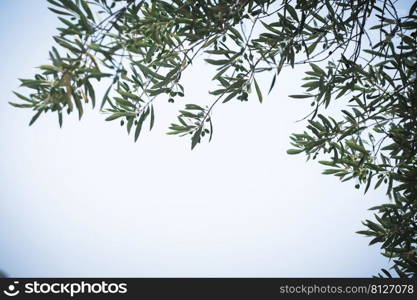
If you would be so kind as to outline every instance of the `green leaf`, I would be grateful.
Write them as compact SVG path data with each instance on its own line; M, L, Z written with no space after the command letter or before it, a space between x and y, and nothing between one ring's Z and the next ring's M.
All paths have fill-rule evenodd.
M187 110L195 110L204 111L204 107L203 109L201 106L194 104L186 104L186 106L185 106Z
M58 120L60 128L62 128L63 122L63 116L61 111L58 111Z
M415 10L416 12L417 8L417 1L415 1L412 5L409 11L409 16L412 16Z
M287 149L287 154L293 155L298 154L304 151L305 150L299 149L289 149L288 151Z
M276 80L276 74L274 74L271 84L269 89L268 93L269 95L272 90L275 84Z
M113 82L107 89L103 97L100 107L100 109L103 109L104 105L105 105L109 98L108 96L113 85Z
M24 101L33 103L33 100L29 99L29 98L18 93L13 91L14 94L19 98Z
M319 161L320 164L328 166L335 166L336 164L332 161L324 161L323 160Z
M236 90L232 92L223 100L223 103L225 103L229 101L237 95L238 95L240 91L238 90Z
M32 118L29 124L29 126L30 126L38 119L42 112L42 110L39 110Z
M310 63L310 65L312 68L314 72L315 73L319 75L326 76L326 72L317 65L313 63Z
M154 115L154 109L152 104L151 109L151 114L150 125L150 129L151 131L154 125L155 116Z
M128 134L130 134L131 129L133 125L135 118L133 117L129 117L127 122L127 126L126 126Z
M17 103L9 102L9 104L17 108L30 108L34 106L33 104L21 104Z
M140 101L141 99L140 97L132 93L121 90L117 90L118 93L123 96L134 100L136 101Z
M192 137L192 142L191 147L192 151L197 144L198 142L199 144L201 140L201 136L202 128L201 126L198 130L196 130Z
M217 60L209 59L205 59L206 62L213 65L225 65L231 62L229 61L231 60Z
M134 137L134 138L135 143L138 139L142 128L143 121L144 121L141 115L141 118L137 121Z
M294 7L288 4L286 4L285 7L285 9L289 12L291 16L294 20L298 21L298 16L295 9L293 8Z
M301 99L314 97L313 95L309 95L305 94L306 95L289 95L289 97L297 99Z
M257 82L255 78L254 77L254 82L257 95L260 103L262 103L263 99L261 91Z
M334 174L340 172L340 169L327 169L323 171L322 174L328 175L329 174Z
M135 114L130 112L116 112L114 113L105 119L107 121L111 121L117 119L121 117L135 116Z
M61 70L57 67L52 65L42 65L38 67L39 69L51 71L56 72L57 72Z
M74 96L76 97L73 97L74 101L75 101L76 107L78 111L79 117L79 119L81 119L83 114L83 106L79 97L78 96Z
M83 8L87 14L88 18L92 21L94 22L94 17L92 12L89 6L88 1L84 0L81 0L81 3Z
M352 149L356 150L365 154L368 154L367 150L353 141L348 141L350 140L346 141L346 144Z
M138 140L142 127L143 124L150 112L149 106L141 115L137 123L135 131L135 136L134 138L135 142Z

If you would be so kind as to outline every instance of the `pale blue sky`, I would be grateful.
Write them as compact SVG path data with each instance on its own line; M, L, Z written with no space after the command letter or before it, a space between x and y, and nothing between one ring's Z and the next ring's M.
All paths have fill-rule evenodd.
M54 15L46 9L46 1L20 0L2 0L0 4L0 34L2 38L0 84L2 94L0 104L0 268L12 276L199 276L360 277L373 275L382 267L387 267L388 261L380 256L378 246L368 247L369 240L354 233L363 228L360 222L371 215L366 209L386 200L382 190L365 195L353 187L355 182L341 184L335 177L320 175L322 167L313 162L306 163L304 157L287 155L290 133L302 130L304 123L294 123L311 109L308 103L289 99L287 95L299 91L302 70L286 70L277 81L276 88L261 106L253 96L249 103L231 102L217 107L214 116L215 134L212 142L203 144L191 153L188 139L164 135L169 123L175 119L176 111L186 103L205 103L208 99L209 76L210 68L204 64L198 64L184 76L186 96L183 102L172 105L165 102L156 105L156 128L135 144L117 122L107 123L103 114L89 109L80 123L75 114L64 121L64 129L59 129L55 115L42 116L34 126L28 128L31 112L9 106L6 102L15 100L12 92L19 84L17 78L29 78L35 71L34 67L46 63L57 23Z

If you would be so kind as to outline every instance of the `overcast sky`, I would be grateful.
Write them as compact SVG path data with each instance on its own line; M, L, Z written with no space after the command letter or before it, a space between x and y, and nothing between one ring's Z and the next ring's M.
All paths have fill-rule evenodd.
M260 105L254 94L248 103L233 101L217 107L213 117L215 131L212 143L204 143L191 152L189 139L166 135L167 128L175 118L177 110L187 103L205 104L213 100L209 93L211 68L203 63L197 64L183 76L187 96L178 103L170 104L165 101L156 104L156 125L153 131L142 135L137 144L117 122L104 122L105 116L97 110L88 110L80 123L75 114L65 119L63 129L59 129L56 115L44 115L31 127L27 126L33 112L11 107L6 102L16 100L12 93L19 85L17 78L29 78L37 71L33 67L48 63L48 52L59 21L47 9L46 1L20 0L2 0L0 4L0 33L2 38L0 84L0 268L11 276L114 276L131 277L200 276L357 277L372 276L382 267L388 267L388 261L380 255L378 245L368 247L368 239L354 232L364 228L360 221L373 215L366 209L387 200L383 191L371 191L366 195L354 188L355 182L340 183L336 177L321 175L322 167L315 162L306 162L304 156L288 156L289 134L301 131L305 123L295 123L309 112L309 103L288 98L288 94L298 93L303 69L285 70L278 80L274 91ZM270 80L261 83L267 89Z

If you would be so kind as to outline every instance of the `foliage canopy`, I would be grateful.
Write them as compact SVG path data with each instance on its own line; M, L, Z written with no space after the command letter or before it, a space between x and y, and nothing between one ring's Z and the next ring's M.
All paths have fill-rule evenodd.
M107 121L119 120L137 140L145 123L152 129L155 119L154 103L164 99L170 102L185 95L180 75L193 61L202 57L218 71L213 78L218 87L211 91L212 99L205 107L189 103L180 111L176 122L170 126L168 134L190 135L192 149L205 138L211 139L213 132L211 114L215 105L231 101L247 101L252 93L261 103L265 95L257 81L260 72L271 75L269 92L273 89L282 68L305 64L309 65L300 94L289 97L311 103L312 111L306 118L306 131L291 135L293 149L288 150L289 154L305 153L308 159L323 158L318 162L326 166L323 174L333 174L343 181L354 180L358 189L385 186L390 202L373 208L376 220L364 222L365 230L358 232L372 238L370 244L380 243L383 255L391 259L395 270L400 277L412 277L417 275L417 60L417 1L401 14L395 0L360 0L356 1L334 0L279 0L204 0L191 1L135 0L47 0L63 25L54 39L57 45L50 52L50 63L39 67L40 71L33 79L21 79L22 86L32 90L26 95L15 93L21 101L12 106L32 109L36 112L29 124L34 123L42 113L56 112L61 127L64 113L76 111L82 118L84 106L90 103L108 114ZM96 99L94 83L107 80L108 89L100 101ZM326 109L334 103L343 104L339 114L326 115ZM379 276L392 276L386 269Z

